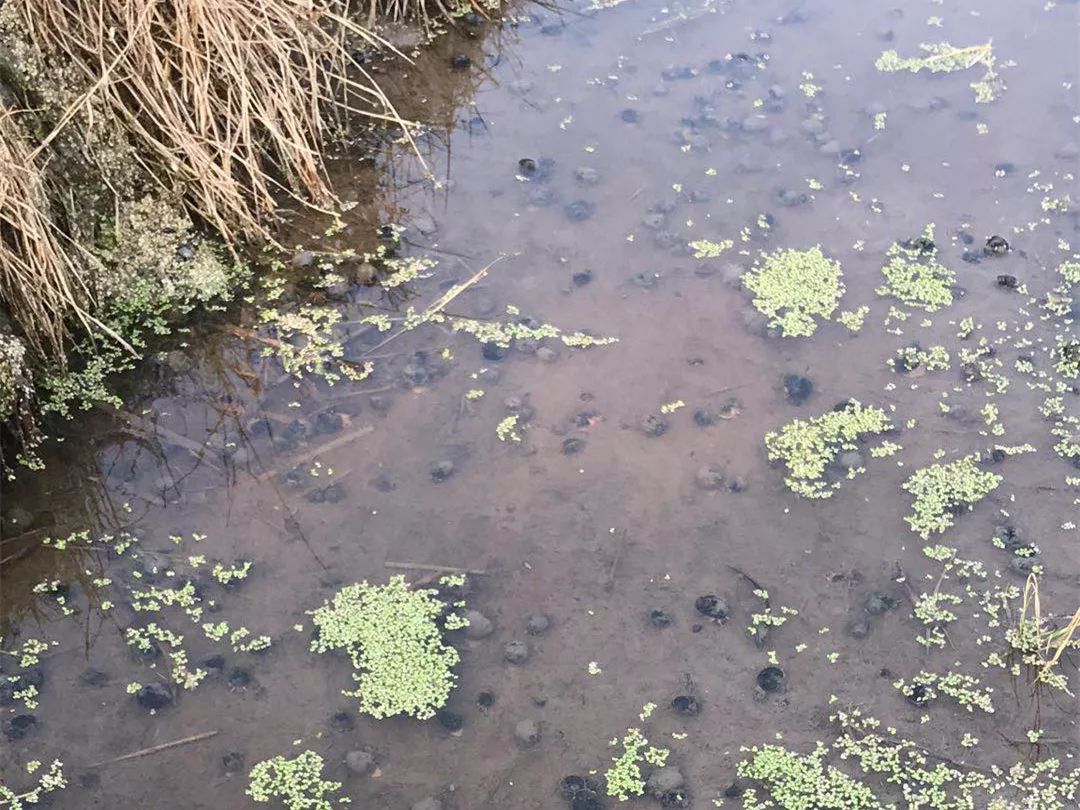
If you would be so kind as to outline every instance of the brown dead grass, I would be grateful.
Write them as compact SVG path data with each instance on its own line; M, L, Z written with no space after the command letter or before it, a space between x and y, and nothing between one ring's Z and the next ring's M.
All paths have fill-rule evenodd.
M230 245L272 241L275 210L282 199L291 197L305 207L332 207L335 201L322 156L325 145L352 113L402 123L393 106L369 74L350 60L356 49L388 46L368 29L354 22L346 0L6 0L5 6L46 65L61 66L81 89L76 100L50 119L51 131L31 146L6 111L0 119L0 297L38 350L57 358L73 313L87 322L92 308L81 249L54 215L46 169L51 147L69 126L114 126L124 133L145 178L184 203ZM371 0L360 10L370 15L404 16L427 8L417 0ZM443 13L442 0L430 0Z

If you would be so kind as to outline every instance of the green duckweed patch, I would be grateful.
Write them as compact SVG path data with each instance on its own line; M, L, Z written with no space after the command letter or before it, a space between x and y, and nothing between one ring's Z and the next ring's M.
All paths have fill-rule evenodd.
M904 518L915 533L925 540L935 533L942 533L955 523L955 511L964 507L971 508L1000 485L1003 478L999 475L981 470L977 464L977 456L972 455L944 464L935 463L917 471L904 482L903 489L914 496L913 513Z
M829 466L843 451L856 449L858 442L890 430L894 427L883 409L873 406L864 406L856 401L850 401L841 407L807 420L796 419L785 425L779 431L768 433L764 439L769 461L782 463L786 469L785 484L794 492L806 498L830 498L839 486L838 482L829 483L824 479Z
M350 801L344 797L334 799L332 795L341 789L342 783L323 778L324 761L317 753L308 750L289 760L280 755L257 764L249 772L249 785L245 793L255 802L264 804L276 800L288 810L331 810L336 804L346 804Z
M622 747L622 752L612 757L612 765L604 772L608 795L626 802L631 796L644 796L646 783L642 773L641 766L646 764L658 768L665 765L670 754L670 750L652 746L640 728L629 728L623 738L614 738L609 742L612 747ZM650 717L656 706L650 703L643 707L640 717L643 723Z
M32 787L16 789L6 784L0 783L0 806L6 810L23 810L44 805L48 800L48 794L66 788L67 782L63 770L63 763L59 760L52 761L46 770L42 771L42 762L38 760L31 760L24 765L25 774L35 782Z
M934 242L934 225L926 226L922 237L907 243L893 242L886 254L886 262L881 269L886 281L875 290L879 296L897 298L906 305L934 312L953 303L952 286L955 282L955 273L937 260L937 248Z
M402 714L424 719L432 717L447 701L456 681L453 668L459 661L458 651L445 642L437 620L446 615L447 629L465 626L466 620L451 611L435 589L412 589L402 576L394 576L386 585L373 585L363 582L344 587L321 607L311 612L318 634L311 644L311 650L316 653L340 650L348 654L353 666L356 689L342 693L358 699L360 712L380 719Z
M784 249L762 254L754 268L742 276L743 285L754 294L752 301L755 308L769 318L768 325L772 328L778 328L784 337L804 337L812 335L817 329L815 318L827 320L831 317L845 291L840 263L824 256L818 245L805 250Z

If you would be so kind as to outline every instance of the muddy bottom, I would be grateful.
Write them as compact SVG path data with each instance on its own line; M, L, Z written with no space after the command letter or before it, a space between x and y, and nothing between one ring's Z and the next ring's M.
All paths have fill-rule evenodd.
M423 66L434 89L410 102L434 124L417 143L436 184L405 143L380 156L377 168L344 158L334 165L342 198L359 200L338 229L298 221L287 240L315 253L384 246L438 262L402 287L365 286L360 269L331 286L290 285L279 306L326 305L342 315L334 333L347 361L373 364L366 380L295 378L250 335L252 312L196 327L184 345L149 360L120 417L96 412L70 425L45 469L4 485L3 649L56 641L29 667L5 655L3 705L2 784L23 789L26 761L62 759L70 786L49 795L52 808L226 808L256 806L244 794L255 763L312 749L357 808L509 808L617 806L603 779L629 728L642 727L684 779L634 801L655 806L738 806L740 746L778 741L802 753L835 736L828 717L837 705L861 706L950 761L979 768L1078 753L1075 698L1060 692L1034 706L1025 681L984 667L978 600L965 602L942 647L921 645L913 603L942 573L907 522L913 498L901 486L916 469L974 454L1002 483L932 538L985 565L989 585L1024 587L1027 568L999 538L1006 523L1037 547L1043 610L1066 618L1080 603L1076 470L1040 407L1056 391L1066 414L1077 414L1076 380L1055 369L1055 346L1076 340L1069 300L1056 315L1043 307L1076 232L1076 4L731 2L598 4L608 8L524 12L518 21L443 42ZM460 655L453 692L437 717L375 719L358 711L347 657L312 654L312 611L350 582L435 584L442 572L469 572L465 608L483 614L448 637ZM800 498L767 454L764 437L797 418L817 417L852 399L884 409L897 453L876 458L865 443L837 454L824 473L832 498ZM836 312L804 337L781 337L738 282L762 251L817 246L842 265L845 292ZM952 304L932 313L877 294L890 245L918 237L931 222L937 259L956 273ZM991 40L1004 91L990 104L975 100L983 65L952 73L880 72L874 63L885 49L917 56L920 43L981 44ZM204 611L194 623L175 604L159 613L204 679L191 690L169 677L177 647L159 638L141 651L124 633L148 622L136 592L190 582ZM540 325L619 341L579 349L553 336L498 342L454 330L451 319L402 332L408 307L420 313L453 291L446 317ZM996 695L993 715L905 695L893 682L949 669L984 677ZM947 348L949 368L893 362L901 348ZM39 544L82 530L114 538L90 551ZM215 642L200 626L221 622L249 633ZM834 315L870 308L856 333ZM104 552L137 536L139 556ZM376 312L391 318L387 332L361 320ZM1038 725L1048 743L1032 747L1024 735ZM15 697L34 681L38 698ZM1071 652L1061 670L1077 678Z

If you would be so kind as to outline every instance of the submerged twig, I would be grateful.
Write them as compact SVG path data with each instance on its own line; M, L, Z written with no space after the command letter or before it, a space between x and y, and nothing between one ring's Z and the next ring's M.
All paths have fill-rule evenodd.
M214 730L193 735L180 739L146 748L127 754L93 764L87 767L94 768L142 757L190 743L207 739L217 735L220 730Z
M395 570L413 570L437 573L460 574L483 576L488 574L483 570L462 568L453 566L435 565L429 564L404 562L386 561L384 567Z

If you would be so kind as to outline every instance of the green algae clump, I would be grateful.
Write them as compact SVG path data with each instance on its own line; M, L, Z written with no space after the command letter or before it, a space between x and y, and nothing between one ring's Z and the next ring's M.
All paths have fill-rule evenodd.
M903 58L894 49L883 52L875 62L877 69L883 72L908 71L914 73L925 71L933 73L948 73L966 70L981 64L986 70L980 79L970 84L975 93L976 103L989 103L998 98L1004 89L1004 84L995 69L995 56L990 42L964 47L956 47L947 42L920 44L921 56Z
M903 485L903 489L915 497L912 515L906 516L905 520L922 539L926 540L934 533L942 533L954 524L954 511L962 506L971 507L995 489L1003 481L1000 475L983 471L976 464L977 456L968 456L946 464L933 464L916 471Z
M255 765L249 773L249 786L245 794L258 803L268 803L277 798L287 810L331 810L334 801L326 795L337 792L342 787L342 783L323 779L322 774L324 763L323 757L308 749L292 759L287 759L280 755ZM339 803L347 803L348 799L339 799Z
M803 756L781 746L768 744L746 749L751 756L738 764L738 773L740 777L757 781L763 785L773 801L761 801L752 787L743 796L743 808L765 808L780 807L786 810L871 810L883 807L870 788L823 761L829 751L819 741L813 751Z
M808 498L830 498L839 484L827 484L824 478L828 466L842 451L855 449L857 441L892 429L892 424L883 410L874 406L864 406L853 399L839 408L808 420L796 419L782 427L780 431L768 433L764 439L769 460L782 462L787 469L785 484L795 493Z
M922 236L907 243L894 242L886 253L887 263L881 268L886 282L875 290L879 296L897 298L907 305L933 312L953 303L952 286L955 282L955 273L937 260L937 249L933 241L934 228L932 224L926 227Z
M363 582L344 587L328 602L311 613L319 635L311 642L311 651L318 653L344 649L352 661L357 689L342 693L359 699L359 710L376 718L405 714L421 719L430 718L445 704L456 681L452 669L459 661L459 652L444 642L437 620L448 610L435 589L412 590L402 576L395 576L385 585L373 585ZM464 619L452 616L456 621L447 626L461 626Z
M779 328L784 337L803 337L812 335L818 328L813 316L829 319L845 291L840 263L823 256L819 245L806 250L783 249L770 253L762 253L759 264L742 276L743 285L755 295L752 302L756 309L769 318L769 326Z

